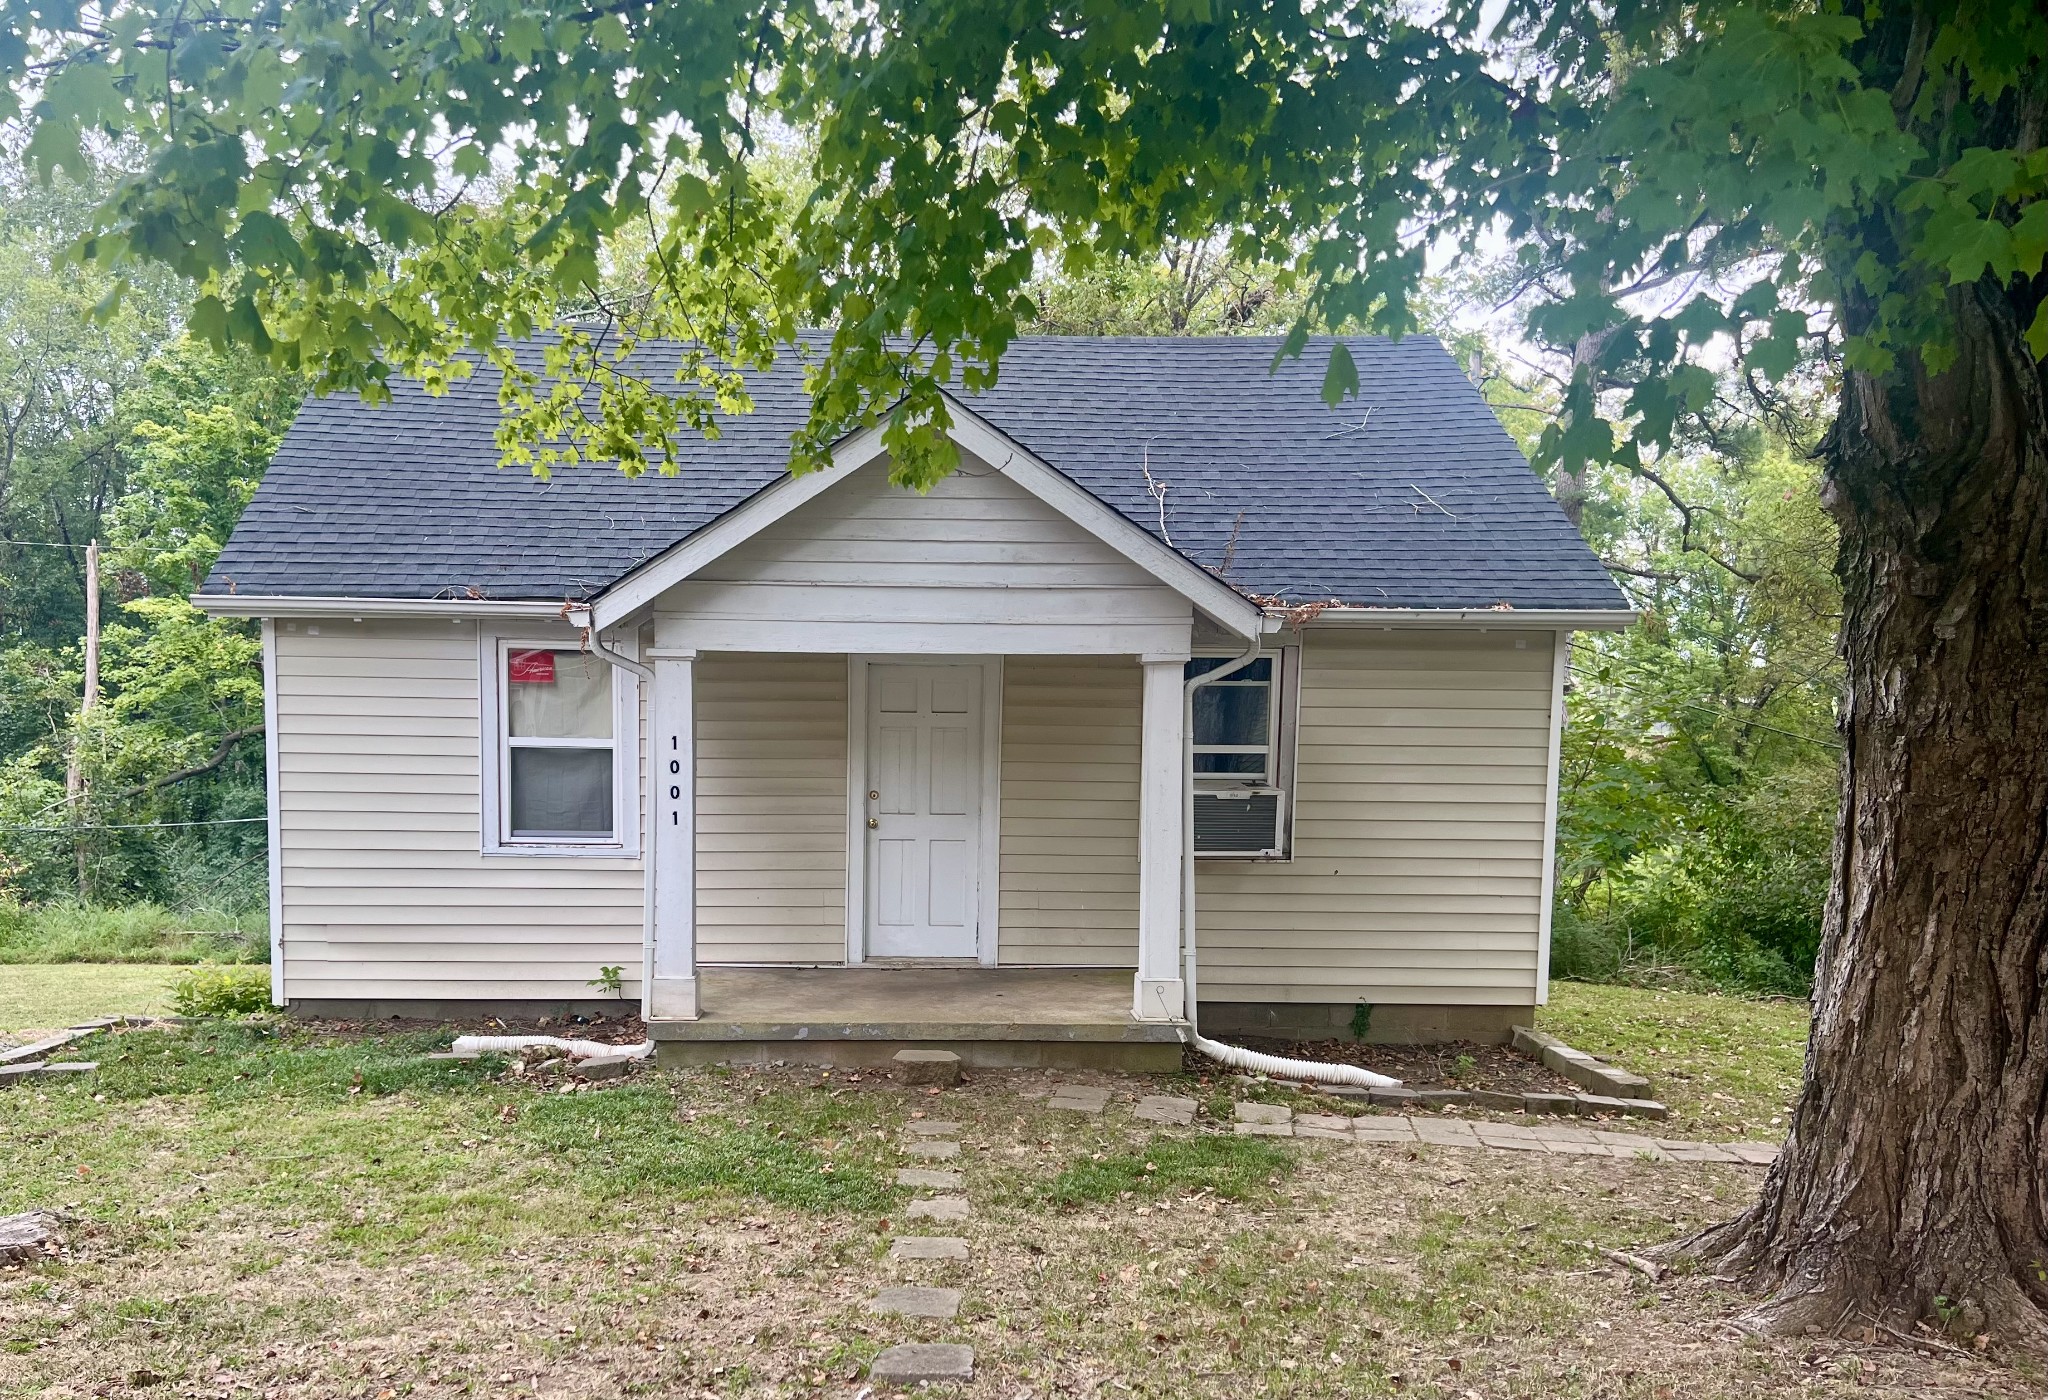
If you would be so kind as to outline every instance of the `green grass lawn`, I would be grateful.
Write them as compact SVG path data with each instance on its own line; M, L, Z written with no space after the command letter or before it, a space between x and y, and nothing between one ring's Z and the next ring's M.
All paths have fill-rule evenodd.
M1539 1012L1539 1026L1575 1047L1651 1078L1657 1096L1672 1108L1674 1131L1694 1135L1778 1141L1784 1134L1787 1106L1797 1097L1810 1013L1806 1003L1553 980L1550 1003Z
M60 1027L99 1016L115 1014L158 1014L170 1010L169 987L182 968L166 965L73 963L54 965L0 965L0 1036L23 1029Z
M467 1397L853 1397L872 1355L899 1340L964 1341L977 1351L976 1381L923 1392L935 1400L1062 1395L1170 1397L1323 1396L1603 1400L1784 1395L1830 1400L2038 1394L2039 1378L1985 1358L1807 1338L1780 1343L1741 1338L1724 1324L1745 1300L1714 1279L1677 1277L1656 1288L1600 1252L1659 1243L1737 1212L1755 1190L1755 1170L1430 1147L1374 1148L1152 1127L1130 1117L1135 1095L1165 1087L1229 1092L1228 1079L983 1071L952 1091L906 1089L877 1074L784 1069L642 1072L612 1086L572 1092L498 1062L427 1059L445 1034L344 1037L264 1020L115 1031L81 1044L95 1077L0 1092L0 1209L63 1212L63 1256L0 1271L0 1398L268 1393L403 1400ZM892 1181L913 1116L956 1121L971 1219L935 1227L903 1218L913 1191ZM962 1312L949 1323L890 1318L868 1310L877 1288L900 1281L961 1288ZM971 1247L966 1263L893 1264L886 1253L898 1233L959 1234ZM1056 1077L1104 1083L1114 1102L1100 1118L1051 1111L1044 1099Z

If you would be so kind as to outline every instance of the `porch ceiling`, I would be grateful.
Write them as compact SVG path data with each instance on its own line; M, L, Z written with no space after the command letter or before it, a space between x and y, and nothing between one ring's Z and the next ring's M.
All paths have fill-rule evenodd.
M654 1040L707 1042L824 1041L989 1041L1174 1043L1186 1040L1185 1024L1139 1022L1132 1014L1132 974L1126 970L891 967L868 965L842 968L699 968L702 1015L698 1020L652 1020L647 1025Z

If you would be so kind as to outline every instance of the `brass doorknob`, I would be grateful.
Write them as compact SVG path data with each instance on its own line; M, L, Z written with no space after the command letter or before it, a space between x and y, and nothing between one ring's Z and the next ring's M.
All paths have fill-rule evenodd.
M879 820L875 817L869 817L867 820L867 826L871 829L878 829L879 825Z

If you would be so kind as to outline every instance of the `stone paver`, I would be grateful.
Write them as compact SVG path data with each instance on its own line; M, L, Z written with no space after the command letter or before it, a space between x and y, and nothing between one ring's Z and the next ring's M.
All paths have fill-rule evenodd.
M1344 1139L1349 1141L1352 1136L1352 1118L1342 1115L1304 1114L1296 1114L1293 1125L1296 1136Z
M1274 1124L1283 1125L1289 1123L1293 1115L1291 1110L1283 1106L1249 1102L1240 1102L1235 1105L1234 1112L1237 1122L1247 1124Z
M961 1062L957 1053L941 1050L905 1049L892 1056L892 1071L899 1082L910 1085L951 1085L958 1083L961 1072Z
M1133 1117L1145 1121L1177 1126L1189 1126L1198 1107L1196 1100L1169 1096L1149 1095L1139 1099L1133 1110Z
M1361 1144L1398 1146L1418 1141L1443 1146L1571 1156L1758 1165L1769 1165L1779 1153L1776 1145L1758 1142L1716 1143L1651 1138L1643 1135L1611 1132L1544 1119L1528 1124L1427 1116L1374 1115L1348 1119L1338 1115L1291 1114L1291 1121L1239 1121L1233 1131L1242 1135L1316 1137L1345 1139ZM1239 1118L1269 1119L1287 1111L1264 1105L1239 1104Z
M1527 1093L1522 1096L1524 1111L1532 1114L1571 1115L1577 1113L1577 1103L1571 1094L1543 1093Z
M1234 1132L1239 1135L1251 1135L1285 1137L1294 1137L1293 1127L1290 1123L1250 1122L1234 1123Z
M1470 1123L1458 1120L1409 1119L1410 1124L1417 1138L1423 1142L1441 1145L1477 1147L1481 1144Z
M1541 1146L1548 1152L1554 1155L1579 1156L1596 1156L1605 1157L1612 1156L1615 1150L1596 1142L1584 1142L1568 1140L1546 1139L1541 1142Z
M962 1176L958 1172L921 1168L903 1168L896 1171L894 1180L896 1185L924 1189L936 1189L955 1190L962 1186Z
M971 1218L971 1208L966 1198L954 1196L915 1199L909 1203L905 1212L906 1218L945 1221L956 1221Z
M50 1052L64 1047L93 1033L86 1029L74 1029L26 1044L0 1050L0 1065L18 1063L23 1061L40 1059Z
M946 1160L957 1158L960 1152L960 1145L956 1142L943 1139L916 1139L903 1145L903 1151L912 1156L928 1159Z
M1415 1130L1411 1120L1403 1116L1385 1116L1381 1117L1365 1117L1354 1120L1352 1134L1354 1141L1378 1143L1411 1143L1417 1140Z
M1071 1084L1063 1084L1056 1087L1049 1100L1049 1107L1093 1115L1101 1113L1108 1103L1109 1091L1098 1086Z
M26 1261L39 1257L46 1247L56 1242L55 1217L39 1210L0 1217L0 1261Z
M1537 1141L1537 1131L1531 1126L1482 1120L1471 1124L1472 1130L1480 1139L1499 1139L1525 1141Z
M961 1123L949 1121L925 1120L912 1120L905 1125L906 1131L913 1135L929 1137L944 1137L957 1136L961 1129Z
M893 1240L889 1254L890 1259L896 1261L965 1261L969 1254L968 1243L962 1238L938 1236L902 1236Z
M1591 1144L1597 1144L1598 1140L1593 1130L1575 1127L1558 1126L1545 1124L1530 1128L1530 1134L1540 1141Z
M1367 1092L1368 1101L1377 1106L1400 1107L1413 1106L1421 1100L1421 1092L1403 1087L1374 1087Z
M878 1354L870 1364L868 1373L870 1380L890 1382L906 1386L927 1382L962 1381L973 1379L975 1355L970 1347L953 1344L907 1343L891 1347Z
M962 1295L959 1289L913 1285L895 1285L882 1289L868 1305L869 1311L918 1318L951 1319L957 1315Z

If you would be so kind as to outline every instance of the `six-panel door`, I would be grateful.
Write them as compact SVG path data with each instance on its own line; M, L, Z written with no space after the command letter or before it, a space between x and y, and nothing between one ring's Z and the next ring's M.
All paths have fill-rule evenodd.
M867 817L868 957L975 958L977 951L981 811L981 668L967 665L875 665L869 669L868 791L864 794Z

